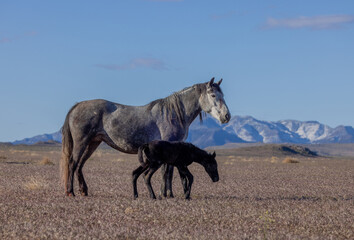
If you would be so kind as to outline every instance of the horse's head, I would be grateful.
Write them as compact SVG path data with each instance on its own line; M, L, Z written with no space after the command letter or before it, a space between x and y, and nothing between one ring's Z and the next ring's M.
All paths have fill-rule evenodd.
M217 163L215 159L216 155L215 152L212 154L207 154L206 156L201 162L205 169L208 174L212 180L214 182L215 182L219 181L219 177Z
M207 83L206 84L206 89L205 93L201 95L201 97L199 101L201 107L204 112L208 113L216 119L217 119L221 122L219 123L226 123L230 121L231 115L227 106L225 102L223 93L220 87L220 85L222 81L222 79L216 83L214 83L214 78L213 78Z

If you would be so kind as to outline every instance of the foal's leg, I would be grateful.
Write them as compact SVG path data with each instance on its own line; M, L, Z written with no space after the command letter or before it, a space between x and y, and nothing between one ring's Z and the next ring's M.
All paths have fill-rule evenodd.
M178 168L178 169L180 176L180 177L182 184L184 192L184 194L186 194L188 190L188 180L186 174Z
M190 199L191 189L193 182L193 176L190 172L187 167L181 166L178 167L178 168L182 183L184 191L185 197L186 199Z
M151 167L150 165L150 169L149 167L148 171L144 177L145 182L150 194L150 196L152 199L156 199L156 197L153 190L151 183L151 178L152 176L156 171L159 167L160 166L156 167L156 166Z
M167 165L167 175L166 180L167 178L166 185L166 190L167 198L174 198L173 192L172 189L172 182L173 178L174 166L172 165Z
M88 190L82 171L82 169L87 159L89 159L89 158L97 148L100 145L101 141L94 141L96 142L91 142L87 147L78 164L77 173L78 180L79 184L79 189L82 196L87 196L88 194Z
M137 180L140 175L149 167L147 166L140 166L132 172L132 176L133 178L132 180L133 184L134 198L135 200L138 196L137 185Z
M160 191L160 196L163 197L172 198L174 197L172 189L172 185L173 173L174 168L172 165L164 164L163 163L161 172L162 174L162 181Z
M161 168L161 174L162 178L160 190L160 195L161 199L163 197L167 197L166 188L166 180L167 182L166 177L167 177L166 172L167 168L167 164L163 164Z

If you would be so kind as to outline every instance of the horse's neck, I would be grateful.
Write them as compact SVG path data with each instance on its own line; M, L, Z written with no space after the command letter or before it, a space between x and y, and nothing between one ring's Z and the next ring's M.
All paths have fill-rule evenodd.
M201 108L199 102L199 96L196 92L196 90L192 87L179 93L178 93L184 108L184 119L187 126L188 127L198 115L201 111Z

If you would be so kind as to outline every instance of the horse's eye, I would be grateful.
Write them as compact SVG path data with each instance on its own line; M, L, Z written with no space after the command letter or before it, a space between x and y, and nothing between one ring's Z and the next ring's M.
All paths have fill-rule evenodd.
M211 97L215 98L217 96L214 94L212 94Z

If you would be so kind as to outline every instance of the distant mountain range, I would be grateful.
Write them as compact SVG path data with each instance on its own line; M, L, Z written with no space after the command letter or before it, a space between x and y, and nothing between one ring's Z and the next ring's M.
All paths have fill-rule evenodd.
M15 145L21 144L23 144L30 145L35 144L39 142L46 142L50 141L61 142L62 140L62 136L61 131L56 132L51 134L47 134L39 135L29 138L26 138L22 140L18 140L11 143Z
M202 125L197 121L193 122L190 128L188 140L196 144L201 147L224 145L225 143L237 142L241 143L244 142L279 143L291 143L300 144L323 143L354 143L354 128L350 126L340 126L333 128L315 121L284 120L275 122L258 120L250 116L233 116L229 123L221 126L217 121L210 117L207 118Z
M219 146L228 143L252 143L256 142L267 143L294 143L298 144L321 143L354 143L354 128L350 126L340 126L333 128L315 121L284 120L275 122L258 120L250 116L233 116L229 123L222 125L216 120L208 116L204 118L203 123L199 123L199 118L195 120L190 127L187 141L191 142L200 147L204 148L210 146ZM45 134L13 142L13 144L34 144L38 142L53 141L61 142L61 133L59 131L52 134Z

